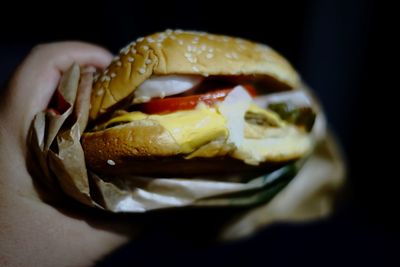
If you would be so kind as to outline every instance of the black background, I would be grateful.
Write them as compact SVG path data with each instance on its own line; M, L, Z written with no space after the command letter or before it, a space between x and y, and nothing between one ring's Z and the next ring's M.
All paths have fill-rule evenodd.
M194 29L243 37L268 44L286 56L300 72L303 78L316 92L325 107L331 126L339 138L346 156L349 169L348 182L350 194L343 206L331 219L300 225L276 225L266 229L253 238L236 243L220 246L199 246L187 240L176 239L163 230L146 236L110 257L102 265L129 260L139 264L147 261L160 264L166 261L177 264L194 259L199 266L212 262L222 265L235 264L288 264L359 265L378 266L399 264L396 253L400 245L399 220L397 215L400 211L397 162L398 152L397 111L396 94L398 90L398 76L393 43L398 34L396 17L392 17L386 4L371 0L281 1L149 1L98 1L94 2L56 1L47 4L15 2L2 5L0 20L0 83L4 83L11 72L35 44L61 40L81 40L101 45L115 52L137 37L168 28Z

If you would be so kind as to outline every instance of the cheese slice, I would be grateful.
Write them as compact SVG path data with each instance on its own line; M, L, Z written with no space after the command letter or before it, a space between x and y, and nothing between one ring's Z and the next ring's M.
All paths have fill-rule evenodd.
M205 105L199 105L195 110L189 110L179 111L167 114L159 115L149 115L138 111L128 113L112 119L100 127L104 129L113 124L118 123L124 123L138 120L147 119L156 121L167 130L168 130L175 140L181 147L181 153L190 153L200 146L218 138L226 138L228 135L228 131L224 117L215 109L208 107Z
M299 158L306 154L312 147L312 140L308 134L293 126L288 125L281 128L268 128L265 132L265 137L261 139L244 138L242 145L235 150L231 155L235 158L240 159L251 165L257 165L262 162L269 161L279 162Z
M215 107L210 107L203 103L199 103L195 109L179 111L167 114L155 115L146 114L138 111L132 112L113 118L106 123L100 126L97 130L105 129L111 125L146 119L156 121L170 133L180 147L180 154L190 154L189 158L205 156L200 150L206 145L208 153L212 147L216 155L223 155L228 154L235 158L242 160L251 165L257 165L261 162L270 161L281 161L301 157L311 149L312 143L309 134L296 127L285 122L276 113L261 108L254 104L246 90L242 86L237 86L229 93L225 99ZM274 127L268 127L252 125L245 121L246 111L264 115ZM263 127L262 131L253 132L251 127ZM221 144L223 144L224 152L220 152ZM218 140L214 148L212 142Z

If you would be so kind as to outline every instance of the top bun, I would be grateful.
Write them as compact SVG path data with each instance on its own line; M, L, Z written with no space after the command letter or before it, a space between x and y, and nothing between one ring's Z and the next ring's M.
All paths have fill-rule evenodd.
M296 88L300 82L299 76L289 62L278 53L266 45L254 43L243 39L211 34L200 32L192 32L177 30L169 30L140 38L123 48L110 65L95 82L91 98L90 118L94 119L101 114L106 112L112 106L122 100L130 97L136 88L147 79L153 75L184 74L209 76L207 75L253 75L264 76L290 88Z

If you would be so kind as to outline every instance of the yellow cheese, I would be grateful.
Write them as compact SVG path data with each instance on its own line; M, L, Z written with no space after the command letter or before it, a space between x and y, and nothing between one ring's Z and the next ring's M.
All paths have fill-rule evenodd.
M182 153L187 154L192 152L201 146L206 144L214 140L223 138L229 142L229 137L235 135L228 131L237 131L242 129L243 133L240 134L243 140L246 130L236 126L242 119L244 123L243 115L232 114L233 123L221 112L220 107L215 108L211 108L204 104L200 103L195 109L179 111L167 114L153 115L146 114L139 111L130 112L111 119L103 125L99 126L96 130L102 130L112 125L146 119L152 120L157 122L167 130L172 136L180 147ZM262 114L279 127L284 126L284 122L274 112L263 109L251 103L246 109L250 112ZM237 148L241 147L241 143L233 143ZM264 136L260 136L256 138L264 138Z
M219 114L217 110L213 108L203 107L199 106L197 109L191 110L179 111L167 114L159 115L150 115L137 111L128 113L112 119L101 127L105 128L109 125L121 122L129 122L137 120L148 119L156 121L171 133L176 142L180 145L182 153L190 153L198 147L218 138L228 136L228 131L224 117Z

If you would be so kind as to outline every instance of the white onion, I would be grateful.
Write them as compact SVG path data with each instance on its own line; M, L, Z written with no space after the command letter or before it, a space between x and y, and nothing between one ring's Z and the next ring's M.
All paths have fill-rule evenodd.
M244 136L245 119L244 119L246 111L247 111L252 101L252 98L243 86L236 86L226 97L223 102L220 103L218 107L219 112L224 116L227 126L229 133L228 142L234 144L238 149L243 142Z
M135 91L134 102L138 103L142 102L146 102L154 98L165 98L163 97L181 93L191 89L200 83L204 78L200 76L190 75L167 75L165 76L154 76L150 78L141 84Z

